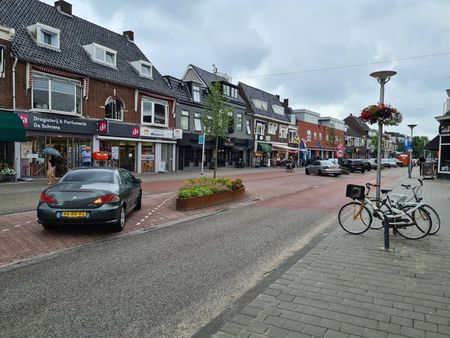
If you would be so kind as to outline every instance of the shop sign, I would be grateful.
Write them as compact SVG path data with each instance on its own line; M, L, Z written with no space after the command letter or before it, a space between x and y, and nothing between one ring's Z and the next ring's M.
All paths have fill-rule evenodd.
M224 141L223 146L230 147L234 147L234 139L230 138L225 138Z
M59 115L33 112L18 112L17 114L22 120L24 127L28 130L46 131L46 132L50 131L62 133L93 134L96 132L97 126L97 120Z
M119 137L126 137L139 138L140 136L140 129L138 125L120 122L116 122L111 120L108 120L108 130L107 134L108 136Z
M101 135L106 135L108 132L108 120L103 120L98 122L98 134Z
M173 139L174 137L174 133L172 129L161 129L146 127L141 127L140 132L141 132L141 136L146 137L165 138L169 139Z
M165 172L165 161L161 161L160 163L159 161L158 172Z
M173 132L173 138L176 139L182 139L183 137L183 130L181 129L174 129Z

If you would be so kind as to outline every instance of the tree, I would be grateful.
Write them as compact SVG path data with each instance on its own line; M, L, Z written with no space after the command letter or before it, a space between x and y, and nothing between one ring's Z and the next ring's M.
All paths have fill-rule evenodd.
M218 147L219 138L222 138L229 134L230 122L232 118L229 113L233 111L230 107L226 105L228 101L223 93L219 82L214 82L209 87L209 93L205 107L206 111L206 114L202 116L202 121L206 135L215 138L215 148L213 153L214 161L214 178L216 178Z
M332 148L334 150L335 150L339 143L339 136L336 135L336 130L334 124L331 124L331 125L328 130L328 142Z
M416 158L423 156L423 153L425 145L429 143L429 141L428 137L424 136L414 136L413 139L413 157Z

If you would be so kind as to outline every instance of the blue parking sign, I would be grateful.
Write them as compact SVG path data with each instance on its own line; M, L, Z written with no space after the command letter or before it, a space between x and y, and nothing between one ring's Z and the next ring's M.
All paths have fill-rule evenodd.
M198 144L203 145L204 143L204 134L200 134L198 140Z

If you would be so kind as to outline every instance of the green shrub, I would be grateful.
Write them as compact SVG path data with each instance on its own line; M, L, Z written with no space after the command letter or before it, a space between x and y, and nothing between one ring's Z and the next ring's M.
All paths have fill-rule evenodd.
M186 181L185 185L179 190L177 194L179 198L184 198L197 197L209 195L222 192L238 190L243 186L241 179L219 178L216 179L204 177L200 177L198 178L190 179Z
M344 175L349 175L350 171L347 167L342 167L341 165L340 170L341 168L341 174Z

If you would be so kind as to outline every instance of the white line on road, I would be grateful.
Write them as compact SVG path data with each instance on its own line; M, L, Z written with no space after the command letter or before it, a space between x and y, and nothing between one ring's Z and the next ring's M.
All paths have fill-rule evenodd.
M20 224L12 226L15 228L17 228L21 226L21 224Z
M9 231L9 229L2 229L4 230L0 230L3 232Z
M27 221L27 222L24 223L27 224L31 223L31 221Z

